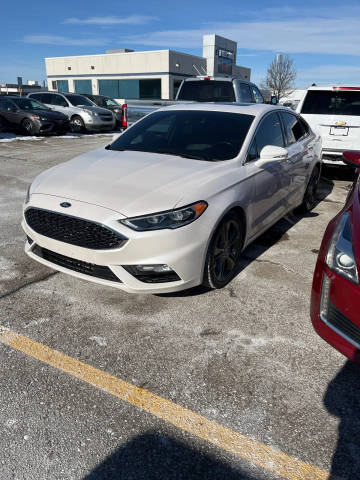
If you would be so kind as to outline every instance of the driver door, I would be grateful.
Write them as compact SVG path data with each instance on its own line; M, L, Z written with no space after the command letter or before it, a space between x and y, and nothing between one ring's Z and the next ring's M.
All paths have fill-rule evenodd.
M260 153L263 148L268 145L272 145L285 148L284 135L279 116L276 112L271 112L264 117L260 123L252 141L245 166L247 170L247 176L254 176L255 182L255 189L251 207L252 214L251 231L253 237L263 231L283 216L288 210L287 199L291 180L290 176L289 165L286 160L275 160L264 163L260 161Z

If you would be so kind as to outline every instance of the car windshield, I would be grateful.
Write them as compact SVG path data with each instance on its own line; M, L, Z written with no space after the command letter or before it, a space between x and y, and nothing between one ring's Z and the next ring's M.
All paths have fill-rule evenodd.
M111 150L128 150L170 154L200 160L214 161L232 159L238 155L255 116L243 114L216 111L182 110L156 112L147 116L121 135L115 142L108 147Z
M94 106L94 104L92 101L85 97L80 95L68 95L70 96L66 96L67 100L74 106L84 106L82 105L89 106Z
M119 106L117 102L116 101L108 97L103 99L103 105L106 106Z
M301 111L301 113L306 114L335 115L351 115L360 116L360 91L325 91L309 90L304 101Z
M232 82L228 81L219 81L205 80L203 81L188 81L183 83L180 89L178 100L205 102L235 102L234 88Z
M28 98L12 98L12 101L22 110L50 110L48 107L41 103L36 100Z

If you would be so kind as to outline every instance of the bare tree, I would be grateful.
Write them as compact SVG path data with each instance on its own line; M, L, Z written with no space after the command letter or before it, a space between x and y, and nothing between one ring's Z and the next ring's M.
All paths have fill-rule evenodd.
M292 92L294 89L294 84L296 77L296 72L293 60L287 55L277 55L270 64L267 70L266 78L262 83L262 87L270 90L272 95L276 96L278 100Z

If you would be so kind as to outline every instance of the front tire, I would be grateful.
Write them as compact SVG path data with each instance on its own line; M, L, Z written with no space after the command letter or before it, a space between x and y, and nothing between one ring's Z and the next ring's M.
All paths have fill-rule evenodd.
M85 128L85 125L81 117L77 115L76 115L72 117L70 121L71 127L71 131L75 133L80 133L84 132Z
M300 210L306 213L311 211L315 207L317 199L317 196L316 196L319 184L320 176L320 168L317 166L315 166L312 172L305 192L302 203L300 207Z
M26 135L33 136L35 132L35 127L33 123L29 119L25 118L22 122L22 129L25 134Z
M244 239L244 230L243 223L235 212L229 212L220 223L212 237L207 254L205 264L203 281L203 285L209 288L216 289L222 288L232 280L236 273L239 266Z

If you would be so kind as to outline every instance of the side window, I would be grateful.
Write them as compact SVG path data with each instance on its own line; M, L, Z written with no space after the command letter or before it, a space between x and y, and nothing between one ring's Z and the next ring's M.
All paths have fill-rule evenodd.
M305 136L305 132L303 127L298 118L294 115L290 113L284 112L280 112L283 120L286 138L287 140L287 145L291 145L298 141Z
M52 96L51 94L43 93L42 95L41 93L41 98L38 98L38 100L46 104L51 104L52 102Z
M298 118L298 119L302 126L304 130L305 134L305 136L308 136L310 133L310 128L306 121L303 118L299 117Z
M264 100L262 95L256 86L251 86L252 93L255 101L255 103L264 103Z
M252 103L252 99L249 85L242 83L239 84L239 85L241 100L241 102L250 103Z
M53 105L65 107L69 105L68 104L64 98L62 96L58 95L54 95L52 96L53 98L51 104Z
M5 111L7 111L16 112L17 108L16 108L15 104L8 99L3 99L2 102L1 109Z
M31 98L38 101L42 101L41 98L41 94L33 94L29 95L29 98Z
M280 123L280 119L276 113L271 113L265 117L262 121L258 130L255 137L256 141L258 154L260 155L261 151L265 146L270 145L284 147L284 142L282 130Z

